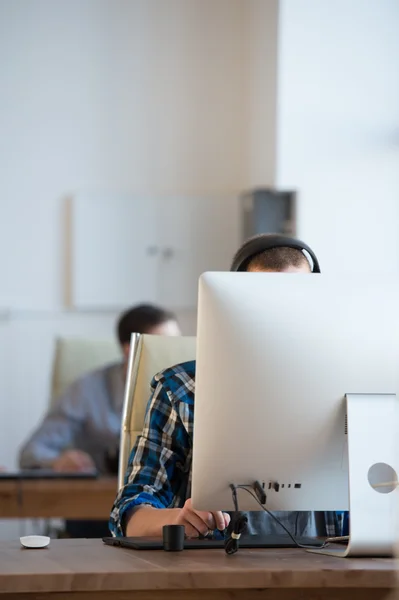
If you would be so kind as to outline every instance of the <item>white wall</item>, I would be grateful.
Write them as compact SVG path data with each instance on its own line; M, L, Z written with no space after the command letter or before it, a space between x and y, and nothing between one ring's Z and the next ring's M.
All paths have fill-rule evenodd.
M278 50L278 32L279 0L250 0L249 5L249 58L248 62L249 90L249 137L248 152L249 168L247 188L263 187L273 187L275 183L276 155L276 111L278 66L277 62Z
M247 58L247 8L244 0L38 0L0 1L0 216L0 262L1 275L0 306L12 311L0 324L1 399L0 464L14 468L17 449L46 408L55 335L113 334L115 314L64 313L62 309L63 292L62 207L64 198L79 189L122 190L158 195L213 195L226 198L240 192L248 169L245 140L247 108L246 64ZM195 314L179 315L185 332L194 332Z
M364 1L360 0L280 0L279 40L277 164L276 182L278 186L299 189L299 233L319 254L322 268L326 271L374 271L399 272L398 238L399 226L399 3L395 0Z
M243 32L245 4L242 0L167 0L57 0L21 0L16 3L2 0L0 4L0 53L2 80L0 103L0 173L2 184L2 203L6 205L6 217L0 226L3 247L14 250L6 267L1 293L2 303L23 308L53 308L59 306L62 298L61 245L62 198L80 189L123 190L161 195L234 193L240 190L246 169L245 124L242 116L246 110L245 64L247 39Z

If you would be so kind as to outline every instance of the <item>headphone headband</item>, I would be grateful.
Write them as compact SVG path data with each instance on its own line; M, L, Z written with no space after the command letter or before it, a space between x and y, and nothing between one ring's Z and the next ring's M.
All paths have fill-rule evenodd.
M236 254L232 262L231 271L246 271L249 263L254 256L263 252L274 248L285 247L307 252L310 256L313 262L312 273L320 273L320 266L317 257L309 246L303 242L294 238L278 234L260 234L246 241Z

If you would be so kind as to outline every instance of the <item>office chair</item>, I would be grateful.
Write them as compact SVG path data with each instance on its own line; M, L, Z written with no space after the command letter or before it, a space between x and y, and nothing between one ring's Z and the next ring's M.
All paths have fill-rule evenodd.
M196 349L196 338L183 336L175 337L144 334L132 334L126 383L122 422L119 458L118 485L119 490L124 484L124 479L130 454L138 436L142 431L146 409L150 396L150 384L154 376L162 370L179 363L195 359Z
M115 362L122 361L121 349L115 339L69 337L65 338L60 337L56 341L55 357L53 363L53 368L51 388L51 407L55 401L66 389L70 385L79 378L84 375L93 370Z

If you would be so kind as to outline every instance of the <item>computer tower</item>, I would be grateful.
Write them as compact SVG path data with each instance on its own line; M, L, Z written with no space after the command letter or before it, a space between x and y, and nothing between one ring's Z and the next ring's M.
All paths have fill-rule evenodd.
M241 198L241 236L243 241L255 235L263 233L279 233L296 237L297 228L296 223L296 193L292 191L283 191L271 189L257 189L252 191L244 193Z

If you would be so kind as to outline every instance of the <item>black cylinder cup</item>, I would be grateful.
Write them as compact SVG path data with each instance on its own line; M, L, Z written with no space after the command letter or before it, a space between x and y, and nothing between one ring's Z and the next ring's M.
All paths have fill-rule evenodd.
M164 525L163 528L163 550L170 552L178 552L184 550L185 529L183 525Z

